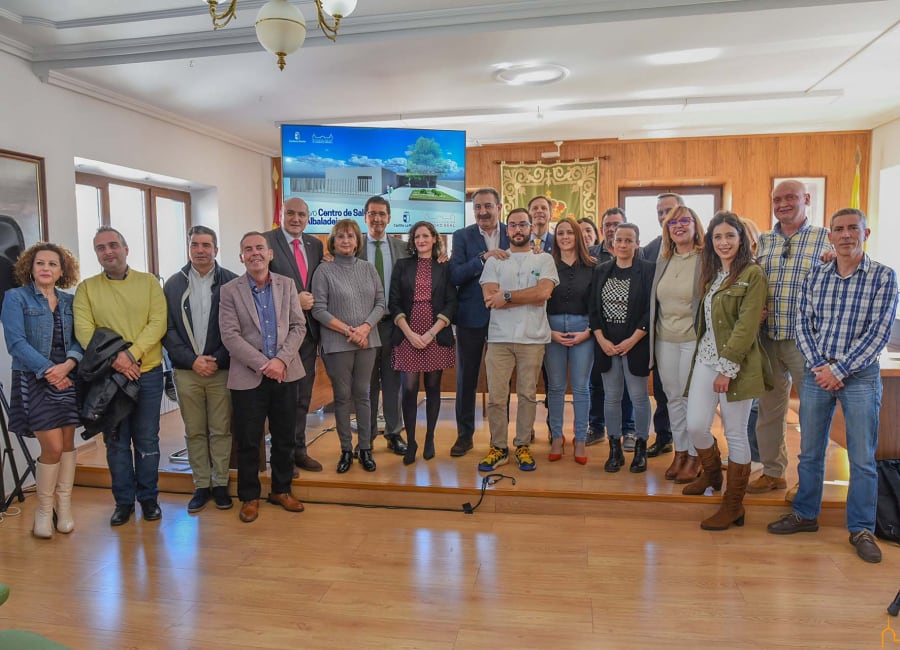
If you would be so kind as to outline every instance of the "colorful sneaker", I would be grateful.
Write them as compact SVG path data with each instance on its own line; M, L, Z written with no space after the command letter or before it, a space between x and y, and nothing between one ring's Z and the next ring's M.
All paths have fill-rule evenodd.
M536 469L536 464L528 446L526 445L521 445L516 448L515 454L519 469L523 471L532 471Z
M492 446L487 456L479 463L478 468L479 471L488 472L493 471L499 467L508 463L509 459L508 450L499 448Z

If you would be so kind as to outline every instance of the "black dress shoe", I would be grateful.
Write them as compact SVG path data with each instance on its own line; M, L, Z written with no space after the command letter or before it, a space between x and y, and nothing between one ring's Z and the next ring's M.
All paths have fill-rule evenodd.
M209 488L197 488L187 506L187 511L190 513L195 513L204 509L211 496L211 492Z
M370 472L374 472L376 469L376 464L372 455L372 450L365 450L359 449L359 462L362 466L365 471Z
M128 505L116 505L114 512L110 520L110 526L120 526L128 522L134 511L134 504Z
M158 503L155 499L148 499L140 502L144 521L155 521L161 519L162 515L161 509Z
M233 507L233 503L232 499L228 493L228 489L227 486L217 486L212 488L212 495L217 509L225 510Z
M673 450L673 445L671 441L672 440L660 443L658 436L654 443L647 448L647 457L654 458L666 453L671 453Z
M384 435L387 442L387 448L397 455L404 455L407 450L407 445L402 438L400 434L393 435Z
M342 451L340 459L337 465L337 473L344 473L348 471L352 465L354 457L353 452L349 451Z

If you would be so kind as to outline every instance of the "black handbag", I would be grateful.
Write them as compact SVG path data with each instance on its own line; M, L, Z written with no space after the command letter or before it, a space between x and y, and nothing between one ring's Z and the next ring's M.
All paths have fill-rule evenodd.
M878 481L878 492L875 527L875 534L879 539L900 542L900 459L884 459L876 462Z

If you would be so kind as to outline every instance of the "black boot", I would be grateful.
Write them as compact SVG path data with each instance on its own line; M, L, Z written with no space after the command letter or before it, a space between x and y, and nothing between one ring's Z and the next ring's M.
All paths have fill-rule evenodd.
M424 445L423 457L426 461L431 459L435 457L434 435L434 431L426 433Z
M609 443L610 451L608 460L605 464L604 468L606 472L613 473L618 472L625 463L624 453L622 446L622 437L609 437Z
M629 471L632 473L641 473L646 471L647 465L647 440L638 438L635 442L634 456Z

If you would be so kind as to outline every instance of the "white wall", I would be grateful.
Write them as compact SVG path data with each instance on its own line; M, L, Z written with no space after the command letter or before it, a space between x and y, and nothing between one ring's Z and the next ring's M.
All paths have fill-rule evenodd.
M0 52L0 76L3 98L0 102L0 147L45 158L50 239L78 251L75 199L75 157L107 162L194 181L215 188L205 191L194 203L198 224L218 223L221 256L224 266L240 271L237 255L240 237L247 230L270 228L272 205L269 189L270 161L267 157L172 124L71 91L41 83L22 60ZM8 389L10 377L10 361L4 345L0 345L0 379ZM92 251L79 251L83 255L92 255Z
M884 204L887 187L882 187L882 176L890 176L881 172L900 165L900 118L874 129L872 133L872 144L870 164L868 214L872 223L874 237L869 249L875 258L884 259L884 255L889 253L891 248L896 248L896 239L891 239L888 232L881 233L880 222L896 221L900 216L900 205ZM900 268L894 263L894 269Z

